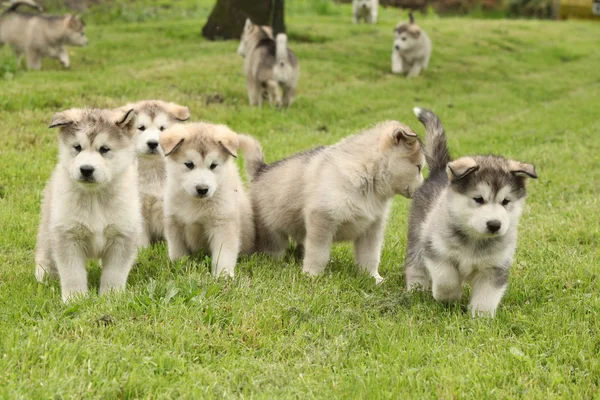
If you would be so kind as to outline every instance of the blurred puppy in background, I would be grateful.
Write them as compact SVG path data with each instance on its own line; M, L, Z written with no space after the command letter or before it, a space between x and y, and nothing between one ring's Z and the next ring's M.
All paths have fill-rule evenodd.
M19 65L21 64L22 56L25 55L28 69L39 70L42 64L42 57L56 58L65 68L69 68L70 64L69 56L65 46L85 46L89 43L85 33L85 24L79 17L70 15L58 16L50 16L37 13L33 14L21 12L17 9L23 5L34 7L40 12L42 8L30 0L14 0L9 3L9 7L0 15L0 45L5 44L9 45L17 55Z
M379 0L353 0L353 23L359 23L361 19L366 23L370 23L374 24L377 23L378 12Z
M428 36L415 22L411 11L409 14L409 23L399 23L394 30L395 38L392 53L392 72L396 74L402 74L407 73L408 78L417 76L423 71L428 68L432 47L431 41Z

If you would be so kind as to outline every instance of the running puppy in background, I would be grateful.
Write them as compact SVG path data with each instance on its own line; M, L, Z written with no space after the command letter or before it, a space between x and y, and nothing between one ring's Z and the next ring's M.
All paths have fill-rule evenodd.
M452 302L461 299L463 282L468 282L472 287L470 308L473 316L494 316L499 303L507 288L509 270L516 250L518 224L525 203L527 178L538 178L533 165L494 156L470 156L452 160L449 154L444 130L438 117L429 110L414 108L415 113L426 129L427 147L427 161L430 168L430 176L414 196L409 223L406 263L406 276L408 290L422 288L426 290L432 289L434 299L443 302Z
M100 294L113 290L124 290L128 276L137 254L137 246L142 227L142 221L137 184L137 172L134 141L136 114L132 109L124 112L98 109L70 109L53 115L50 128L59 127L59 161L45 189L35 257L37 281L43 282L46 276L58 275L61 283L62 297L65 302L77 295L88 293L86 261L90 259L100 259L102 264Z
M145 247L164 238L164 205L163 201L166 176L166 169L163 150L159 145L159 138L163 131L176 123L188 120L191 116L188 107L183 106L158 100L147 100L124 106L120 110L134 109L138 116L135 138L138 166L139 187L144 225L143 233L140 237L140 246Z
M290 236L298 245L304 245L303 271L311 276L322 273L328 263L332 244L341 241L354 241L355 259L360 268L374 277L377 283L383 280L378 271L387 217L392 199L397 194L410 198L423 181L421 170L425 161L421 144L416 135L408 126L396 121L386 121L331 146L319 147L292 156L269 165L265 164L261 152L246 151L247 170L252 179L251 192L257 232L257 249L281 257L287 248Z
M299 65L296 56L287 46L287 35L279 33L274 41L271 28L253 24L250 19L247 19L245 25L240 44L237 53L246 58L244 67L247 80L247 87L250 105L261 107L264 94L271 104L275 103L277 107L289 107L294 100L297 85L299 78Z
M408 78L417 76L428 67L432 49L431 41L428 36L419 26L415 24L412 12L409 12L409 23L399 23L394 30L395 38L392 53L392 72L396 74L402 74L407 73Z
M251 204L239 175L237 167L232 158L237 158L237 148L256 144L260 148L256 141L244 135L238 135L226 126L206 123L175 124L160 136L160 144L166 154L167 176L165 191L165 232L167 240L169 257L172 261L204 249L212 256L212 274L217 277L223 274L233 277L239 253L249 254L253 251L255 232Z
M359 23L361 19L366 23L370 23L374 24L377 23L378 12L379 0L353 0L353 23Z
M69 56L65 46L86 46L88 42L85 32L85 24L79 17L70 15L58 16L24 13L17 10L19 6L25 5L42 10L32 0L25 1L12 1L9 7L0 17L0 45L5 44L9 45L17 55L18 59L17 64L21 64L22 56L26 55L27 69L40 70L42 63L42 57L56 58L66 69L70 66Z

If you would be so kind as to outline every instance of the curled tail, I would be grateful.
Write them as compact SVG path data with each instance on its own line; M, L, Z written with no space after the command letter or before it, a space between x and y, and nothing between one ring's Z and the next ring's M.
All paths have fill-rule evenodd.
M279 65L289 63L289 60L287 46L287 35L283 33L279 33L276 37L276 60Z
M425 156L431 172L441 170L445 170L447 163L451 161L451 157L449 153L445 132L440 120L431 110L415 107L413 110L420 122L425 126L426 132L426 149Z
M8 8L4 10L2 14L4 14L15 11L21 6L28 6L35 9L40 12L43 12L43 8L32 0L12 0L4 3L2 4L8 7Z
M262 149L262 147L257 139L248 135L240 134L238 136L241 149L244 155L246 171L251 181L255 179L262 168L266 166Z

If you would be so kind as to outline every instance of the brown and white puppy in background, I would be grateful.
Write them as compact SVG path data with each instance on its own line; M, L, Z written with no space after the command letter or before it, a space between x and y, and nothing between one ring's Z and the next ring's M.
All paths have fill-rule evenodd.
M303 271L311 276L322 273L328 262L333 242L353 241L356 261L360 268L374 277L377 283L383 280L378 271L387 218L393 197L398 194L410 198L423 181L422 167L425 162L421 144L416 135L408 126L396 121L387 121L343 140L334 145L314 148L268 165L264 161L261 151L249 151L245 153L248 173L251 177L251 197L255 214L257 234L257 250L280 256L285 252L290 237L298 244L304 246Z
M89 43L85 33L85 24L79 17L70 15L58 16L25 13L17 10L20 5L37 6L33 1L12 1L9 8L0 15L0 45L7 44L14 50L18 57L18 62L20 66L22 57L25 54L28 69L40 70L42 63L42 57L56 58L66 69L70 66L69 56L65 46L85 46Z
M353 0L353 5L352 9L353 15L353 23L357 24L362 19L366 23L377 24L379 0Z
M168 247L169 258L173 261L204 248L212 258L212 274L217 277L223 274L233 277L239 253L250 254L254 248L255 232L251 204L240 177L237 166L233 159L237 157L238 148L256 142L243 135L238 135L226 126L207 123L176 124L164 132L160 137L160 144L166 156L167 177L165 191L165 231Z
M189 108L184 106L159 100L146 100L124 106L120 110L134 109L138 115L135 138L138 163L138 175L140 196L144 221L144 229L140 239L140 246L145 247L164 238L164 189L166 177L166 169L163 151L159 144L160 134L171 126L179 122L185 121L190 118Z
M407 73L408 78L417 76L428 67L432 49L431 41L428 36L419 26L415 24L412 12L409 12L409 23L399 23L394 30L395 38L392 53L392 72L396 74L402 74Z
M74 296L88 292L86 263L87 259L100 259L102 266L100 285L100 294L113 290L124 290L128 276L137 255L137 246L142 227L142 221L137 184L137 172L134 137L136 124L136 114L134 110L116 111L97 109L70 109L53 115L50 128L59 127L59 161L45 189L35 257L37 281L43 282L47 275L59 275L63 300L67 301Z
M271 104L275 103L277 107L289 107L293 102L299 77L299 64L296 56L287 46L287 36L281 32L274 40L272 30L252 23L250 19L247 18L237 53L246 58L244 67L247 80L247 87L250 105L261 107L264 94L268 98Z

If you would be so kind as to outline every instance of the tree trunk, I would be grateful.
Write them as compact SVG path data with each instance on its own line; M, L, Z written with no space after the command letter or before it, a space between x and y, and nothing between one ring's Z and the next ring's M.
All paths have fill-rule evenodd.
M246 19L250 18L255 24L272 26L275 35L278 33L285 32L284 13L284 0L217 0L217 1L202 32L203 36L210 40L225 39L240 39Z

